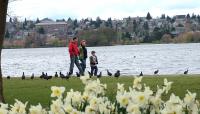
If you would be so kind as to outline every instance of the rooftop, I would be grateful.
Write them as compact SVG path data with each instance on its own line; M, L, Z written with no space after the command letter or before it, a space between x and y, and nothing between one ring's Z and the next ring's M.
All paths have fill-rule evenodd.
M40 22L42 23L37 23L36 26L45 25L67 25L67 22Z
M176 15L176 19L185 19L186 15Z

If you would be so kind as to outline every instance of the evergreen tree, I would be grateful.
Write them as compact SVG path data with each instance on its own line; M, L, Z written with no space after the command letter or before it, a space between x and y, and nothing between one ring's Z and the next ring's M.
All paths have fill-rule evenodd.
M27 25L27 21L25 17L24 24L25 27Z
M133 33L134 31L137 36L138 33L138 24L135 19L134 21L133 19Z
M94 22L91 18L89 21L90 22L90 26L95 25L95 20Z
M186 17L188 19L190 19L190 14L188 13Z
M167 18L166 18L169 23L171 20L171 19L168 15Z
M199 24L200 22L200 15L197 15L197 18Z
M71 22L73 20L69 17L67 21L67 22Z
M146 18L147 20L151 20L152 18L149 12L148 11Z
M144 42L150 42L149 39L149 27L148 22L144 22L143 29L144 27L144 32L143 30L144 34L143 32L144 36Z
M36 23L40 23L39 17L38 19L37 17Z
M194 19L196 19L198 17L193 13L191 18Z
M165 19L165 14L162 14L160 19Z
M95 26L97 28L99 28L102 22L102 21L99 16L98 18L97 16Z
M132 20L131 19L130 15L128 18L128 21Z
M106 22L106 26L112 28L112 20L113 19L109 18L108 19Z
M76 18L73 23L74 27L74 29L78 27L78 22Z

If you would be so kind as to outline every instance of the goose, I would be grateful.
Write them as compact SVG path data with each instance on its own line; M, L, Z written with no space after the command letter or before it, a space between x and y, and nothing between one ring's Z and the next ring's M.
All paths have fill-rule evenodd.
M139 76L143 76L143 72L141 70L141 74L140 72Z
M7 79L11 79L11 77L9 76L7 76Z
M100 72L98 76L97 74L97 78L101 78L102 76L102 72Z
M53 78L51 77L53 76L48 76L46 72L44 79L48 80Z
M107 74L108 76L112 76L112 74L113 73L109 72L109 70L107 70Z
M58 77L58 73L56 71L55 76L56 79Z
M68 79L72 76L71 75L68 71L65 78Z
M155 70L157 71L154 71L154 74L158 74L159 70Z
M120 71L118 69L114 75L114 77L117 77L117 79L120 75Z
M23 72L22 76L22 80L25 80L25 73Z
M91 72L88 71L89 76L91 79L92 75Z
M76 76L79 77L80 77L80 73L76 72Z
M66 78L64 74L63 75L61 71L60 73L60 77L63 79Z
M42 74L40 77L41 79L45 77L45 75L43 71Z
M185 76L187 73L188 75L188 68L186 71L184 71Z
M34 73L32 73L31 79L34 79Z

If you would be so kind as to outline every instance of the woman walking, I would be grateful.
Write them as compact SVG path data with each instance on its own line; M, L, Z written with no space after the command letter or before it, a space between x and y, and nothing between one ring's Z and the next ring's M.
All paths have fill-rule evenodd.
M82 40L79 47L80 54L79 55L79 60L82 62L80 63L82 68L83 72L85 72L86 66L87 53L86 42L85 40Z

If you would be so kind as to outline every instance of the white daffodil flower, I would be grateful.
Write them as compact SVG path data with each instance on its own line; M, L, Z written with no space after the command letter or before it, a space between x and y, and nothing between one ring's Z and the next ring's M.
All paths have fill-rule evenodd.
M51 97L62 97L63 92L64 94L65 88L64 87L60 87L52 86L51 89L52 92Z
M140 90L142 89L141 80L142 82L142 77L135 77L134 81L133 82L133 88L136 88Z

